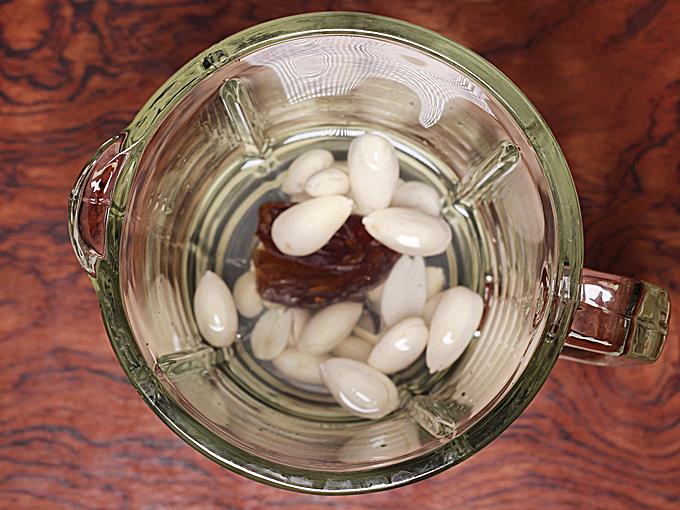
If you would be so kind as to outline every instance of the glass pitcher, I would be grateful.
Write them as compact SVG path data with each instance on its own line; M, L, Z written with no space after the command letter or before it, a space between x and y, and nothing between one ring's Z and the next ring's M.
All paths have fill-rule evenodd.
M669 294L652 284L583 269L583 234L578 200L569 170L554 137L533 106L509 80L482 58L436 33L400 21L358 13L316 13L272 21L233 35L192 59L155 93L127 128L104 144L80 175L70 198L69 219L73 249L96 289L108 335L124 371L152 410L181 438L213 461L252 479L283 488L322 494L358 493L390 488L416 481L460 463L497 437L524 409L539 390L559 356L597 364L652 362L659 356L668 330ZM201 340L190 305L197 281L208 268L220 274L230 286L248 266L258 205L278 197L283 171L294 158L311 147L323 146L344 160L349 140L367 131L379 131L396 146L402 173L435 186L442 198L443 215L453 231L453 244L437 262L446 269L448 284L463 284L484 296L485 310L480 329L462 358L446 372L430 377L420 364L396 377L402 403L398 411L378 421L361 420L344 413L326 394L283 385L269 369L253 360L245 328L232 346L216 350Z

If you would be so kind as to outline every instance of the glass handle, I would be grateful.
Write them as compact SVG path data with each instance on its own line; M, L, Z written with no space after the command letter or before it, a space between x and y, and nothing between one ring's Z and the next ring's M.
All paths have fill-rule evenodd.
M129 153L121 151L126 137L126 133L120 133L102 144L95 155L86 165L80 174L71 193L69 201L69 231L73 247L80 264L90 275L94 275L97 261L105 256L106 242L106 227L109 210L112 203L111 199L115 183Z
M670 302L668 292L652 284L630 278L584 269L581 280L580 291L580 301L564 348L561 355L566 358L582 362L600 365L620 365L639 362L653 362L658 358L663 348L667 334L670 315Z

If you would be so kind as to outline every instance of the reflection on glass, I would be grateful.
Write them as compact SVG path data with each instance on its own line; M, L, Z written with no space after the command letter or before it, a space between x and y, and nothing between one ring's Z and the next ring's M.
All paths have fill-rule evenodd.
M288 100L292 104L318 97L348 95L368 79L380 78L396 82L411 89L420 101L419 120L423 127L431 127L441 118L446 103L451 99L461 97L475 104L491 114L482 91L466 77L440 62L433 59L423 59L419 53L411 49L384 42L349 36L334 36L322 45L317 38L293 41L284 46L273 46L245 58L250 64L267 66L274 70L281 82Z

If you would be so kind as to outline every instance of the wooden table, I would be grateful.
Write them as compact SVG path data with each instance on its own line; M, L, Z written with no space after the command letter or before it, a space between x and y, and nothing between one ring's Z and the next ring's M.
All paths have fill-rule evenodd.
M202 508L263 509L276 506L307 510L324 508L477 509L678 509L680 503L680 313L674 317L667 347L659 363L641 368L602 369L560 361L546 386L521 418L490 446L462 465L425 482L389 492L357 497L326 498L283 492L238 477L209 462L174 436L146 407L125 378L108 344L91 286L72 254L66 227L66 199L79 170L101 142L124 127L148 96L190 57L222 38L264 20L306 11L358 9L405 19L445 34L482 54L515 81L544 115L562 146L579 190L585 226L586 262L590 267L634 276L669 287L677 304L680 293L680 2L660 0L548 1L435 1L431 0L317 1L120 1L83 2L24 0L0 5L0 508Z

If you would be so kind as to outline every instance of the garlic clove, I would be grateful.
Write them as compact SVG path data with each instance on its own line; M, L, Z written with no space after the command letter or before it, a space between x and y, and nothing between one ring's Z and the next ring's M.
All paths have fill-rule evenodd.
M332 166L334 161L333 155L330 151L323 149L312 149L300 155L292 162L287 171L283 182L281 188L283 192L289 195L293 195L303 192L305 183L310 176L319 171L328 168Z
M263 360L271 360L278 356L286 347L292 324L292 315L289 309L272 309L265 312L258 320L255 325L251 334L251 347L256 358Z
M320 364L320 370L323 381L330 393L340 405L351 413L362 418L378 419L394 411L399 406L399 397L397 389L393 382L386 376L371 366L357 361L343 358L331 358Z
M425 265L422 257L411 257L404 255L396 262L386 280L380 303L380 312L386 324L390 326L407 317L421 315L425 305L426 297L426 284Z
M301 351L313 354L323 354L331 351L344 339L349 335L356 324L362 312L362 307L361 303L344 302L331 305L321 310L309 319L298 340L297 346Z
M426 362L430 373L435 373L451 366L463 353L469 344L480 323L484 309L483 299L480 295L462 286L458 286L444 291L437 305L431 322L426 354Z
M451 229L445 221L416 210L393 207L374 211L364 217L362 222L370 235L383 244L400 253L415 256L432 256L442 253L450 246L452 237Z
M352 208L352 201L346 197L338 196L323 197L313 198L297 204L282 212L273 222L271 232L273 242L280 251L288 255L303 256L313 253L325 245L350 216Z
M235 339L238 326L238 320L236 308L233 297L229 288L226 284L218 275L211 271L206 271L199 281L194 294L193 304L196 321L199 331L207 342L216 347L225 347L231 344Z

